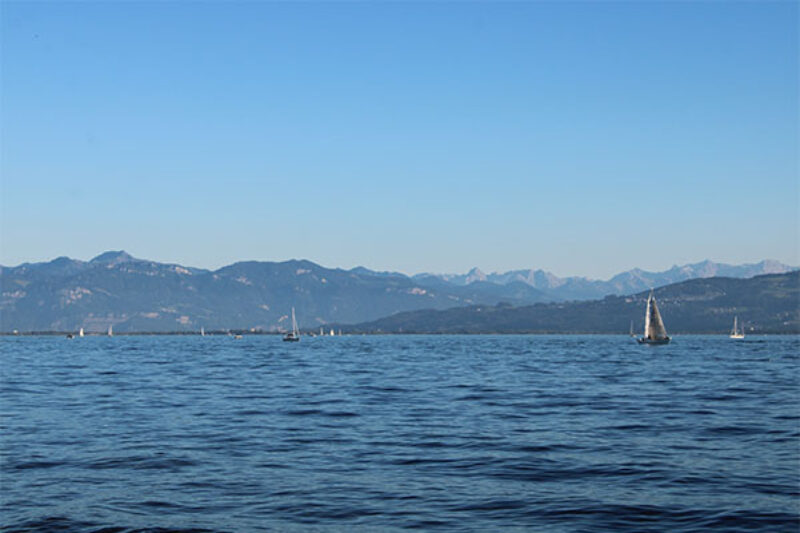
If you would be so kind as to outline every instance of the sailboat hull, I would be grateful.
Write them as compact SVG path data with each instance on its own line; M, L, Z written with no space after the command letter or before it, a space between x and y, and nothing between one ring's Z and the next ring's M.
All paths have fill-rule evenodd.
M637 341L639 344L658 345L663 345L667 344L671 341L671 337L667 337L663 339L656 339L638 338Z

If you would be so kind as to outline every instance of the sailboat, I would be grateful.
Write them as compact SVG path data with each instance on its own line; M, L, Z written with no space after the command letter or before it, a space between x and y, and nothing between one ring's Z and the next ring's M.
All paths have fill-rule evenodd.
M84 329L81 327L79 330L78 336L80 337L84 337Z
M664 344L668 344L671 340L667 333L662 319L657 306L656 300L651 289L647 303L645 319L644 337L637 339L637 343L655 345Z
M631 320L630 325L630 329L629 336L635 338L636 336L636 334L634 332L634 325L633 320Z
M205 336L205 334L204 327L201 326L200 330L200 334L201 336Z
M295 310L292 306L292 332L288 333L283 337L283 341L291 342L295 342L300 340L300 338L297 323L295 316Z
M113 325L109 325L107 333L107 336L112 337L113 335Z
M735 315L734 320L733 328L729 337L732 339L743 339L745 336L744 327L742 326L739 330L738 323L738 317Z

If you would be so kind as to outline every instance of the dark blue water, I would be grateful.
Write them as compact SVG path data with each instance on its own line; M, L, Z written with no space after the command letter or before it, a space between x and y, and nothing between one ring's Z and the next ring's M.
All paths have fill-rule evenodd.
M283 343L278 337L166 337L2 338L0 523L8 531L115 531L197 529L220 531L375 531L407 529L485 531L797 531L800 526L800 338L768 337L733 341L723 337L686 336L662 347L638 346L625 336L423 336L304 338L301 343Z

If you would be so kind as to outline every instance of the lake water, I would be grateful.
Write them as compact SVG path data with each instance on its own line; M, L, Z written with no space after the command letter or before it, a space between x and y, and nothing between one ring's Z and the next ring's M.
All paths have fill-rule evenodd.
M800 337L753 337L737 342L721 336L678 336L670 346L639 346L626 336L368 336L305 338L299 343L284 343L274 336L216 337L6 337L1 339L0 525L7 531L147 531L200 529L218 531L396 531L408 529L478 531L799 531L800 518Z

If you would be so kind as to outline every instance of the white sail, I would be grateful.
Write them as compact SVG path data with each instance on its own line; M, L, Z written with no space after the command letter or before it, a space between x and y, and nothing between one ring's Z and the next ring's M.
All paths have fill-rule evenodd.
M739 328L738 323L738 316L734 316L734 321L733 328L729 338L740 339L744 338L744 327Z
M645 338L653 340L662 340L668 337L666 330L657 305L655 297L651 293L648 299L647 313L646 315Z
M297 324L294 307L292 307L292 331L286 334L283 339L285 341L300 341L299 330Z
M205 336L205 332L203 327L201 327L200 331L200 335L203 336Z
M106 335L110 337L113 336L113 325L109 325L108 331Z
M648 298L645 316L645 325L643 338L639 342L656 343L669 342L669 339L652 290Z
M79 337L84 337L84 330L85 329L81 328L79 330Z

